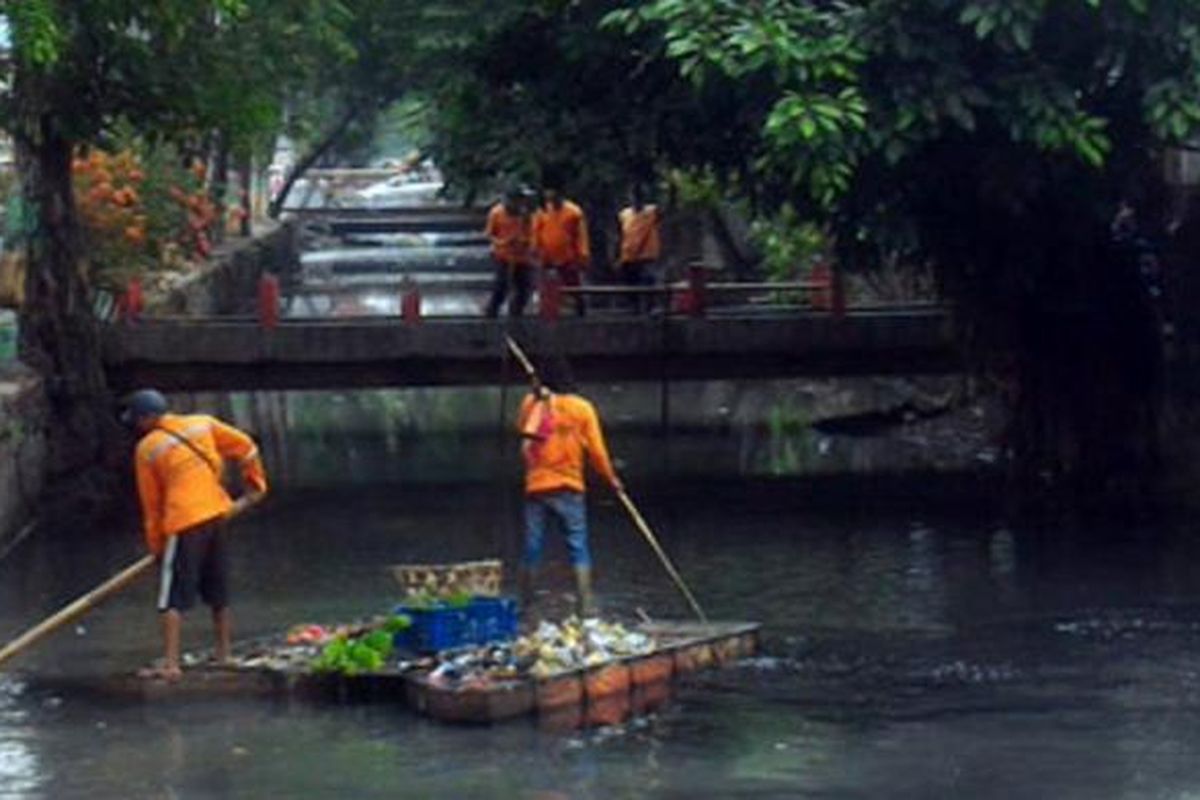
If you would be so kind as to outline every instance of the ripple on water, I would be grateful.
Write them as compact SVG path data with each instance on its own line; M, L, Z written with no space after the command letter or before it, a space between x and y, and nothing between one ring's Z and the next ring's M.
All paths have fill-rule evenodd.
M20 798L35 793L42 783L41 770L36 756L30 747L26 735L9 736L4 733L4 729L0 726L0 788L0 795L6 798Z
M26 685L19 679L4 675L0 675L0 725L17 724L25 721L28 712L20 703L20 698L26 693Z
M23 682L13 677L0 675L0 794L5 798L19 798L31 795L38 789L42 782L40 765L30 745L31 731L24 725L29 714L20 702L26 688Z
M1190 636L1200 634L1200 622L1196 621L1194 611L1181 612L1165 609L1114 609L1085 614L1077 618L1061 619L1053 624L1054 632L1064 636L1105 641L1127 639L1155 635Z

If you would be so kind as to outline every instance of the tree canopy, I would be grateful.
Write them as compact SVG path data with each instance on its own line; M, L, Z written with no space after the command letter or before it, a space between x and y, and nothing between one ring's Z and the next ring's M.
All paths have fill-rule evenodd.
M510 15L495 34L477 43L440 96L433 140L452 176L471 183L503 174L529 175L546 164L565 163L580 192L591 192L679 169L716 177L729 198L741 198L766 219L814 222L825 228L847 269L866 269L894 259L934 266L973 338L1017 372L1023 407L1057 419L1049 428L1074 428L1061 448L1045 424L1028 438L1041 453L1033 462L1088 461L1079 428L1093 441L1122 416L1145 416L1128 397L1154 388L1160 309L1148 308L1140 275L1110 248L1110 223L1120 208L1134 208L1142 234L1160 241L1179 220L1162 175L1165 151L1191 141L1200 125L1200 3L1190 0L925 0L860 0L849 2L684 0L540 2ZM1110 419L1091 418L1050 393L1091 382L1114 410ZM1070 334L1060 350L1038 348L1053 330Z
M309 165L402 97L424 122L426 146L450 179L467 193L503 181L535 181L552 175L607 214L625 188L673 174L701 175L772 224L819 226L835 245L845 268L864 269L895 258L933 266L982 339L1010 355L1038 337L1030 328L1069 308L1099 308L1109 323L1091 349L1117 349L1128 366L1148 360L1151 338L1112 333L1145 332L1155 314L1116 297L1137 284L1108 250L1109 224L1118 208L1133 209L1150 239L1171 231L1179 216L1163 182L1162 154L1193 139L1200 124L1200 0L852 0L826 3L807 0L572 0L429 2L410 0L88 0L0 0L12 29L15 73L2 102L5 121L34 164L30 180L56 189L39 197L42 223L71 221L66 162L76 144L98 141L122 119L146 136L201 143L214 135L238 153L261 149L282 129L300 135ZM45 283L46 298L66 313L62 292L73 293L70 280ZM71 261L69 223L58 256ZM1082 365L1079 352L1063 350L1062 360ZM35 244L31 263L49 263Z

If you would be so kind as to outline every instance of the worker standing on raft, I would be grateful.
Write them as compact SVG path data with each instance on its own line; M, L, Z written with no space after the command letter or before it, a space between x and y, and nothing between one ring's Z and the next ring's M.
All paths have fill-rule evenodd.
M618 492L623 487L612 466L597 413L593 405L575 392L566 361L559 360L548 363L540 375L541 384L523 399L518 418L518 426L523 439L522 452L526 466L525 541L524 559L519 579L523 606L528 609L532 603L537 570L541 560L546 527L555 519L564 531L576 581L578 614L583 618L595 613L592 590L592 562L589 548L585 498L584 458Z
M162 664L138 673L143 677L177 681L181 675L180 648L182 615L193 606L197 595L211 608L216 639L215 658L219 663L230 659L232 622L228 594L228 563L223 522L257 500L267 492L267 480L256 445L247 434L208 415L171 415L165 396L150 388L133 393L127 400L121 419L140 435L134 458L146 546L160 561L160 582L157 603L164 645ZM221 484L226 458L238 464L248 492L235 503Z

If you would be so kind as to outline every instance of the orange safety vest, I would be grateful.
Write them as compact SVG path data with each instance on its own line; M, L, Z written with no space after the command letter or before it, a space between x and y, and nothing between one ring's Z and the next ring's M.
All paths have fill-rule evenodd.
M155 428L144 435L138 443L135 455L135 467L146 545L153 554L161 554L167 537L185 533L224 516L232 507L233 503L221 480L225 458L239 464L245 482L255 492L267 491L266 477L256 445L248 435L208 415L182 415L166 414L159 418Z
M639 211L630 206L618 213L621 232L621 242L619 263L626 264L641 261L653 261L659 259L661 251L660 232L660 215L656 205L646 205Z
M491 252L496 260L508 265L527 264L531 261L530 243L531 237L531 223L528 217L520 214L511 214L503 203L496 203L488 213L485 231L491 242Z
M586 219L580 207L571 201L564 201L559 209L546 204L533 216L533 246L543 265L583 267L590 261L590 247Z
M597 414L593 405L577 394L548 394L541 398L529 395L523 400L518 418L518 427L525 440L522 447L526 465L526 494L566 490L581 492L585 491L584 468L585 455L595 470L611 484L615 484L617 479L611 463Z

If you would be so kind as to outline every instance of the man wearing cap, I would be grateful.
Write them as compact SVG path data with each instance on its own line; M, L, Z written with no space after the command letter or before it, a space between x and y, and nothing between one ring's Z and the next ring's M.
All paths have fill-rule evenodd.
M532 291L533 278L531 265L532 255L530 247L531 225L528 204L525 196L518 187L507 192L503 201L494 205L489 211L485 231L490 243L495 269L493 291L485 310L486 317L496 318L511 286L512 296L508 306L509 316L520 317Z
M164 643L164 657L161 665L142 672L142 676L176 681L180 676L180 642L183 614L193 606L197 595L211 608L216 638L215 658L220 662L229 659L231 642L231 619L228 603L228 563L222 522L258 500L267 490L266 477L256 445L247 434L208 415L172 415L163 394L149 388L130 395L122 419L140 435L135 454L136 476L147 548L160 559L160 579L157 604ZM247 492L235 503L221 484L226 460L238 464Z

